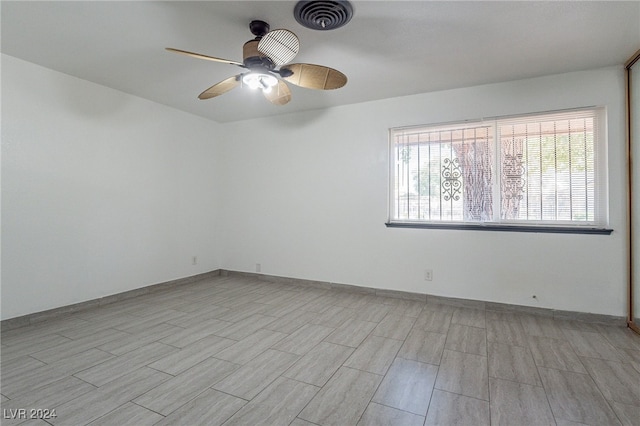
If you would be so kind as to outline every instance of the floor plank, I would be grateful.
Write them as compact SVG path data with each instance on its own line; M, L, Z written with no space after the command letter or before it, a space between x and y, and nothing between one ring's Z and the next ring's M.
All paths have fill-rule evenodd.
M342 366L338 371L311 401L298 417L316 424L325 425L343 425L348 424L353 425L357 423L382 379L382 376Z

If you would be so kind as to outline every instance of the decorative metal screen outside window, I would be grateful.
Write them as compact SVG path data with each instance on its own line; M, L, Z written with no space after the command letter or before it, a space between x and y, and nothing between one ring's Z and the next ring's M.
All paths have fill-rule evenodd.
M549 113L443 125L396 128L390 130L391 169L390 174L390 223L527 225L598 227L606 227L605 140L603 136L604 109L594 108L554 113Z

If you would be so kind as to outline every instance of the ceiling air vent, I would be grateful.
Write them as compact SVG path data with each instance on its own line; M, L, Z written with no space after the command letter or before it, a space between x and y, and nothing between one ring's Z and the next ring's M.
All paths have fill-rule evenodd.
M294 16L298 23L305 27L312 29L325 31L335 29L343 26L349 22L353 15L353 8L349 1L341 1L319 0L317 1L298 1L294 10Z

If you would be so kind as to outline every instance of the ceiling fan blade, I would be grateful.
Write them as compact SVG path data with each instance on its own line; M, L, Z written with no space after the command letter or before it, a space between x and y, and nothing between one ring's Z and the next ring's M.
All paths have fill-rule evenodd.
M197 58L202 59L218 62L241 66L241 67L245 67L243 63L238 62L209 56L196 53L182 50L173 48L164 48L168 51L181 54Z
M198 97L199 99L204 100L212 98L223 94L227 92L240 85L240 75L237 75L226 79L212 86L206 90L201 93Z
M285 29L277 29L267 33L267 34L262 37L258 45L258 51L271 59L276 66L284 65L294 59L299 50L299 38L292 32Z
M339 71L329 67L311 64L288 64L279 71L288 70L294 74L282 78L295 85L311 89L328 90L337 89L343 87L347 82L347 77Z
M285 82L281 80L278 80L278 84L271 89L268 93L263 91L265 97L272 103L276 105L284 105L291 100L291 93L289 88Z

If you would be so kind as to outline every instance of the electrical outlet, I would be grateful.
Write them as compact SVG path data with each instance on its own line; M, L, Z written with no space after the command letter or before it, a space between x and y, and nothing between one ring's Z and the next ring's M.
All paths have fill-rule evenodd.
M433 270L431 269L425 269L424 272L424 280L427 281L432 281L433 279Z
M255 267L255 271L257 272L261 272L261 265L260 263L256 263Z

